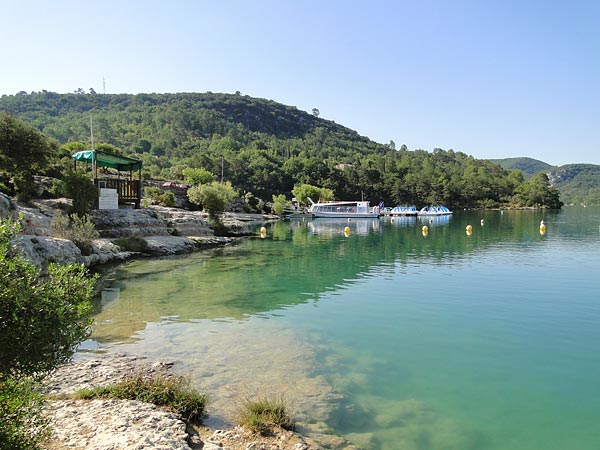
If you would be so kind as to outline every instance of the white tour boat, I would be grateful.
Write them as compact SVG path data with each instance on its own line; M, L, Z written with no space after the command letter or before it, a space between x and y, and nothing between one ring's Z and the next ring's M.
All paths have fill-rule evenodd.
M308 198L311 204L307 212L315 218L378 218L381 214L381 210L379 206L371 207L370 206L368 201L336 201L320 203L322 202L315 203L312 199Z

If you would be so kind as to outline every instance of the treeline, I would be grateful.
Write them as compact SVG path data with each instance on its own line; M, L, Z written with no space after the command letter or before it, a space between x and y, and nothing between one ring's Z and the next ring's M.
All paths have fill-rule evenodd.
M557 208L561 205L557 191L550 186L544 174L525 181L520 171L508 171L494 163L449 150L435 149L432 153L422 150L409 151L404 145L397 149L394 143L380 144L332 121L320 118L316 107L312 114L268 100L236 94L190 93L173 94L103 95L79 91L78 95L43 92L0 97L0 108L18 117L63 146L63 152L76 148L80 142L88 146L90 135L90 116L93 117L94 139L113 151L142 160L144 164L143 176L147 179L184 180L183 171L188 168L202 168L229 182L242 194L249 192L268 201L277 193L289 196L295 185L308 184L332 190L337 199L365 198L374 202L385 201L386 205L407 204L421 205L443 203L453 208L538 205Z

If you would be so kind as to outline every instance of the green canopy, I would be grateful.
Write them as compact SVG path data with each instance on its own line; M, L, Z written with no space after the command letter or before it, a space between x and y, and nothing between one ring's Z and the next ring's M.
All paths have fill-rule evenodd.
M102 167L108 167L116 169L120 171L130 171L137 170L142 168L142 163L141 161L126 157L114 155L99 151L89 150L85 150L74 153L72 156L75 161L82 161Z

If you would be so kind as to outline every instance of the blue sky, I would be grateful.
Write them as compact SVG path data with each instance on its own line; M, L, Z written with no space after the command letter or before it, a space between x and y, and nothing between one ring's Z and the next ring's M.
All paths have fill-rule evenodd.
M0 95L45 90L63 93L92 88L101 93L105 79L106 93L173 92L240 92L251 96L267 98L308 111L318 108L323 116L382 143L406 144L409 149L453 149L481 158L529 156L553 164L600 163L600 1L377 1L307 0L189 1L62 1L0 0L0 41L3 47L0 74Z

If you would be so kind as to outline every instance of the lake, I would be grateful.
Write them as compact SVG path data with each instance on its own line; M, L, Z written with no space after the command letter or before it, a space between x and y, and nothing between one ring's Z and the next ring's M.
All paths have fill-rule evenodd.
M266 239L252 238L222 249L182 257L132 261L107 274L92 339L83 346L89 351L128 352L181 361L177 368L211 396L210 420L216 425L232 421L240 398L260 391L284 396L295 412L301 431L333 431L368 449L542 450L599 449L600 441L600 207L566 207L561 211L458 211L451 217L418 220L414 218L294 221L269 224ZM546 224L546 234L540 233L540 220ZM424 224L430 229L425 237L421 231ZM470 236L465 231L468 224L474 228Z

